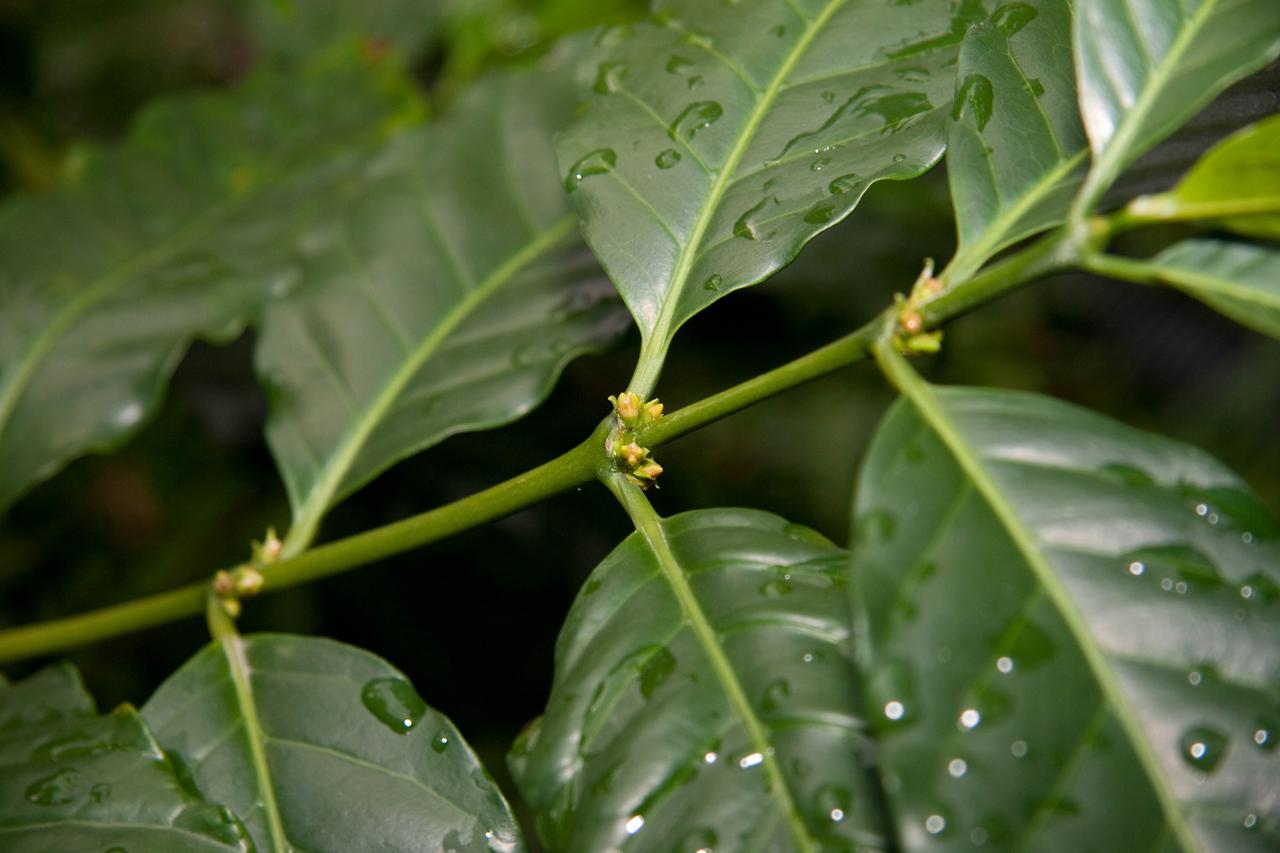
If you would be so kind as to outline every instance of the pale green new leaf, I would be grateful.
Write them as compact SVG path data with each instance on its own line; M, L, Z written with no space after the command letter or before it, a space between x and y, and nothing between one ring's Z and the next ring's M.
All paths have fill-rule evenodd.
M1228 85L1259 68L1280 53L1280 4L1272 0L1077 0L1074 41L1081 110L1095 160L1074 212L1084 216L1127 165L1175 130Z
M959 248L944 277L948 280L963 281L1000 249L1065 220L1089 154L1077 107L1075 75L1070 43L1071 5L1061 0L1038 0L1001 6L991 20L971 28L961 48L957 77L957 91L948 134L948 175L956 213Z
M1268 335L1280 339L1280 247L1207 239L1194 239L1175 244L1143 264L1151 277L1157 281L1177 287L1240 323Z
M348 853L359 851L522 850L518 829L503 798L451 723L422 700L404 675L376 656L333 641L285 635L230 636L208 646L168 679L141 710L160 742L203 794L235 809L247 826L259 853Z
M898 379L908 398L891 411L873 442L859 479L853 579L870 716L901 842L907 850L1092 850L1271 851L1280 843L1280 803L1275 796L1280 751L1280 530L1240 479L1204 453L1044 397L1022 393L926 386L919 378Z
M223 807L205 802L185 788L136 711L126 706L99 717L76 672L68 665L47 668L12 686L0 686L0 848L10 853L123 850L133 853L246 853L253 848L239 821Z
M956 56L966 27L985 16L981 1L775 0L737 4L714 0L660 3L652 22L604 32L590 75L595 93L585 114L557 140L562 173L583 220L584 235L617 286L640 328L644 345L631 390L646 396L654 385L671 338L683 322L730 291L759 282L793 259L807 240L846 217L873 181L915 177L934 164L943 153Z
M571 119L575 100L570 73L554 65L490 78L474 85L451 115L425 129L400 135L347 192L331 200L335 214L299 239L299 274L306 284L267 310L256 362L273 404L267 434L286 484L296 519L286 542L287 554L306 546L327 509L390 465L459 431L496 426L523 415L547 395L562 366L576 355L599 348L625 328L625 313L579 238L556 171L551 142L555 129Z
M10 200L0 208L0 511L32 484L48 477L79 454L110 448L134 431L154 408L179 358L195 336L220 341L233 337L267 297L291 285L295 233L325 213L331 197L389 125L411 114L416 101L407 78L390 63L372 63L350 51L331 54L297 74L257 73L231 91L177 98L144 111L123 147L90 155L79 180L51 194Z
M1173 190L1158 195L1134 199L1127 212L1139 219L1159 220L1198 220L1214 222L1242 234L1280 239L1280 116L1274 116L1238 132L1216 146L1200 159Z
M758 510L720 509L689 512L661 521L660 552L639 532L628 538L595 569L572 607L557 643L555 680L545 713L514 746L510 763L525 800L538 812L540 829L550 849L588 853L599 851L884 849L885 842L878 784L866 763L870 754L860 717L845 598L847 555L812 531Z

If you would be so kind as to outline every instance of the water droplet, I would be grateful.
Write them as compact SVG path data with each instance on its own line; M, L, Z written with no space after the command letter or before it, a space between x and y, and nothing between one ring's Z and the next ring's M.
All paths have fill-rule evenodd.
M833 784L826 784L819 788L815 796L816 810L819 821L841 822L851 813L853 797L849 789Z
M894 163L903 163L906 159L906 155L902 153L898 153L892 158Z
M673 55L668 61L665 66L665 70L669 73L681 76L687 76L687 72L696 64L693 60L678 56Z
M712 751L708 751L703 757L704 763L709 764L707 765L714 764L717 760L718 756L716 752Z
M810 166L811 171L816 173L821 171L825 166L831 163L831 157L819 157L812 162Z
M948 773L953 778L962 778L967 772L968 767L966 761L961 758L954 758L948 764Z
M1191 727L1179 738L1183 759L1190 765L1205 772L1211 772L1219 763L1226 753L1228 740L1226 736L1216 729L1204 725Z
M427 705L418 695L410 683L403 679L391 677L374 679L366 683L362 689L361 695L362 703L376 718L391 730L399 734L407 734L426 712Z
M1173 588L1173 582L1171 578L1165 578L1161 580L1161 586L1162 590L1167 591L1171 591Z
M838 195L855 191L861 187L863 183L861 176L855 173L851 173L835 178L828 186L828 190L831 195Z
M775 577L759 586L759 592L766 597L774 598L790 594L794 591L791 574L784 568L777 568L775 572Z
M981 721L981 714L975 709L969 708L962 711L958 718L959 724L964 730L971 730L977 727Z
M1198 516L1203 517L1207 516L1209 512L1209 506L1204 503L1200 503L1195 506L1195 512Z
M996 669L1002 674L1008 674L1012 672L1014 665L1012 658L1005 656L1000 656L996 662Z
M715 123L723 114L723 109L719 103L711 101L694 102L686 107L669 127L668 134L674 140L681 137L691 140L702 130Z
M869 511L858 518L856 524L856 538L863 543L871 545L886 543L892 539L896 526L896 518L886 510L878 509Z
M581 158L572 166L566 179L565 186L568 192L574 191L582 180L593 175L605 174L612 171L616 165L617 157L613 150L605 148L592 151Z
M670 169L682 159L682 155L674 149L666 149L658 154L655 158L655 164L661 169Z
M896 75L903 81L908 83L919 84L928 82L931 76L929 69L923 66L915 65L910 65L901 67L895 70Z
M1027 81L1027 85L1034 97L1039 98L1043 96L1046 90L1044 85L1039 78L1029 78Z
M757 766L763 763L764 757L762 753L758 752L751 752L741 757L738 761L739 767L746 769Z
M891 700L885 704L883 709L885 717L892 721L898 721L904 718L905 712L905 707L902 702L895 700Z
M802 661L806 663L810 663L814 661L815 657L813 653L807 652L802 655Z
M1277 744L1277 739L1274 727L1269 724L1264 724L1255 729L1253 736L1253 741L1257 747L1269 752L1275 749Z
M1145 565L1140 561L1133 561L1128 564L1128 572L1135 577L1140 576L1145 572Z
M1188 682L1193 686L1198 686L1201 682L1203 678L1202 673L1198 671L1191 671L1188 675Z
M656 647L640 667L640 676L639 685L642 696L647 700L664 683L675 670L677 666L676 657L665 647Z
M1246 815L1243 821L1243 826L1247 829L1253 829L1257 823L1257 816L1253 812Z
M71 802L75 799L77 786L79 777L76 771L70 768L64 768L51 775L33 783L26 789L25 793L27 800L40 805L63 805Z
M432 749L437 753L442 753L447 750L450 744L450 739L447 732L441 731L432 739L431 744Z
M111 795L112 789L108 783L97 783L90 790L90 797L94 803L101 803L108 799Z
M1049 634L1035 622L1024 622L1007 651L1010 657L1017 661L1019 667L1025 670L1033 669L1052 659L1056 653L1056 644Z
M785 25L777 25L770 29L770 33L776 37L781 37L785 35L786 31Z
M768 198L764 198L743 213L735 222L732 232L738 237L751 240L760 239L761 235L758 224L755 220L758 215L771 200ZM777 202L776 198L772 201Z
M610 94L616 92L627 73L627 69L623 63L615 61L601 63L598 69L594 89L599 94Z
M717 274L713 274L704 282L703 286L704 290L718 292L721 288L723 280L721 276Z
M967 110L972 116L979 131L984 130L992 115L994 94L991 81L983 75L971 74L965 77L957 92L951 114L952 120L959 121Z
M628 819L625 825L625 830L628 835L634 835L643 828L645 821L644 817L640 815L634 815Z
M114 420L117 426L124 427L129 427L139 422L143 416L143 408L141 404L135 401L127 404L117 411Z
M1011 37L1030 23L1038 14L1038 10L1028 4L1019 2L1006 4L998 8L992 16L992 23L1002 31L1007 37Z
M937 835L943 832L946 827L946 822L945 818L937 814L930 814L925 821L925 829L932 835Z
M834 218L836 211L836 205L827 203L821 203L816 205L807 212L803 218L805 222L813 224L824 224L829 222Z
M832 91L821 91L821 97L824 102L825 103L829 104L833 102L835 98L835 93Z
M1016 740L1011 743L1010 750L1011 754L1016 758L1021 758L1025 757L1028 751L1028 745L1026 741L1022 740Z
M765 687L760 704L761 708L766 711L774 711L784 704L791 694L791 688L788 681L780 678L771 682Z

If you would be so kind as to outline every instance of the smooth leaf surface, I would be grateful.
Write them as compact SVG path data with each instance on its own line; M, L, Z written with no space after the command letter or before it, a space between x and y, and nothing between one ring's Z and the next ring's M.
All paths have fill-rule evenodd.
M848 556L810 530L763 512L733 508L688 512L660 522L676 566L665 565L639 532L626 540L595 569L573 605L557 644L555 681L545 715L528 730L512 751L511 766L525 799L539 812L539 825L551 849L567 851L706 849L845 849L856 844L876 850L883 844L878 789L866 765L867 745L859 717L844 592Z
M976 842L999 850L1274 850L1280 825L1274 782L1280 769L1280 681L1280 531L1239 478L1204 453L1051 399L1024 393L926 386L917 378L880 428L860 474L853 578L869 709L901 841L906 849L971 849Z
M562 366L575 356L601 347L625 328L625 312L578 237L557 175L550 141L555 128L571 120L575 95L568 71L551 66L487 79L471 89L451 116L429 128L401 135L334 206L341 213L301 238L300 276L307 284L267 310L256 362L273 404L267 436L285 481L296 518L285 545L289 554L308 544L325 510L393 463L460 431L500 425L523 415L547 395Z
M389 124L411 113L416 102L407 79L390 63L372 63L352 52L330 55L301 75L256 74L230 92L183 97L145 111L123 147L90 156L81 179L52 194L10 200L0 210L0 508L80 454L110 448L136 429L156 405L179 358L194 337L223 341L235 335L264 299L293 285L293 234L323 213L336 188Z
M640 328L644 345L631 389L645 397L653 388L671 338L683 322L730 291L759 282L793 259L807 240L846 217L873 181L917 177L943 154L956 57L966 26L985 17L981 2L861 0L775 0L743 4L700 0L659 4L653 22L604 32L590 74L595 94L586 113L556 142L561 169L583 221L584 235L617 286Z
M1271 0L1079 0L1076 7L1074 49L1079 80L1081 110L1095 161L1078 203L1077 213L1086 214L1126 166L1173 131L1231 83L1260 68L1280 52L1280 5Z
M517 828L501 795L451 723L423 701L403 674L372 654L325 639L265 634L227 638L202 650L159 688L141 711L157 737L205 795L228 804L245 822L260 853L283 853L291 849L345 853L357 851L521 850Z
M11 853L41 853L45 851L124 850L142 853L247 853L251 848L242 826L225 808L206 803L185 788L136 711L126 705L105 716L96 715L93 702L71 666L50 667L12 686L0 686L0 848Z
M1240 323L1268 335L1280 339L1280 247L1207 239L1194 239L1175 244L1154 257L1145 265L1156 280L1177 287Z
M948 134L948 175L956 214L959 248L945 275L948 280L964 280L1000 249L1065 220L1087 161L1088 149L1076 104L1076 80L1070 42L1072 19L1070 3L1055 0L1002 5L990 20L971 28L962 44L956 78L957 89Z
M1129 212L1138 217L1160 220L1199 220L1212 221L1243 234L1280 239L1280 116L1273 116L1233 135L1213 148L1199 160L1171 192L1137 199L1129 206Z

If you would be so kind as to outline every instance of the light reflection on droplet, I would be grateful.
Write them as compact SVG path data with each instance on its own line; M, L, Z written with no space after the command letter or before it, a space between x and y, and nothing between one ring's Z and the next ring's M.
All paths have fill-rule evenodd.
M1251 829L1257 824L1257 816L1253 813L1249 813L1245 818L1242 825L1247 829Z
M933 814L927 817L925 821L925 828L931 835L936 835L942 832L946 826L946 821L941 815Z
M643 816L639 815L635 815L630 818L625 825L625 830L629 835L633 835L639 831L644 826L645 820Z
M1161 580L1161 586L1162 590L1167 591L1171 591L1173 588L1173 582L1171 578L1166 578Z
M1025 740L1015 740L1010 747L1011 754L1016 758L1023 758L1027 753L1029 748Z
M830 817L833 822L839 822L843 821L845 814L843 810L839 808L833 808L830 812Z
M966 730L970 730L978 726L981 720L981 715L976 709L970 708L965 710L960 714L959 721L960 725Z
M1007 656L1002 656L997 659L996 666L998 671L1002 674L1009 674L1014 668L1013 660Z
M1209 509L1208 505L1204 503L1200 503L1195 507L1195 511L1198 516L1205 517L1209 513Z
M1253 739L1256 745L1261 746L1266 746L1269 742L1271 738L1270 733L1267 729L1259 729L1254 732Z
M1245 531L1241 536L1242 541L1246 544L1252 544L1254 537L1251 532Z
M739 761L739 766L744 769L756 766L763 762L763 755L758 752L753 752L742 757Z
M1198 686L1204 678L1199 671L1193 671L1188 674L1188 681L1193 686Z
M967 762L960 758L953 758L948 765L948 772L951 777L956 778L960 778L964 776L967 771Z
M1252 598L1254 594L1254 588L1250 585L1243 585L1239 591L1241 597L1247 600Z
M1188 752L1193 759L1202 759L1208 751L1205 742L1195 741L1188 748Z
M718 758L717 753L713 751L708 751L704 756L704 762L707 764L714 764Z
M1128 569L1129 573L1134 576L1141 576L1145 570L1145 565L1139 561L1134 561L1128 564Z
M890 720L896 721L901 719L905 712L904 705L899 701L894 700L885 704L884 709L884 715Z
M1188 590L1188 584L1182 581L1178 581L1175 586L1175 591L1181 595L1185 594Z

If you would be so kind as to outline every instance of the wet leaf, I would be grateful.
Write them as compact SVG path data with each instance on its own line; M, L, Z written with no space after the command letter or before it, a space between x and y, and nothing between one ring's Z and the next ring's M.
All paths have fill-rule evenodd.
M455 433L505 424L530 410L548 394L561 368L576 355L601 347L625 328L625 312L578 237L556 171L550 142L555 129L571 120L574 98L569 72L547 65L538 69L492 77L474 86L451 113L430 127L400 135L331 206L336 215L301 239L298 275L306 284L269 307L256 362L273 404L267 434L293 506L295 522L284 547L288 555L309 543L325 510L390 465Z
M1027 236L1063 222L1082 177L1089 151L1076 105L1075 72L1070 48L1071 6L1058 0L1006 3L989 20L971 28L962 45L957 73L957 89L948 135L948 174L956 212L959 247L945 277L963 281L999 250Z
M1095 159L1079 201L1079 213L1087 213L1128 164L1171 133L1231 83L1260 68L1280 52L1280 5L1271 0L1078 0L1075 19L1074 47L1079 78L1081 111Z
M284 853L292 849L343 852L357 850L436 851L449 849L515 851L523 848L506 802L451 723L420 698L404 675L375 655L325 639L264 634L227 638L202 650L159 688L141 711L159 740L205 795L228 804L242 817L260 853Z
M660 3L651 22L604 31L586 77L593 94L588 109L557 141L561 171L583 221L584 235L617 286L641 330L644 348L630 389L646 396L655 384L670 340L683 322L730 291L759 282L790 262L809 239L845 218L875 180L913 178L932 166L943 153L956 56L966 27L986 16L980 2L931 0L909 3L833 0L773 0L743 4L700 0Z
M246 853L252 848L241 824L226 808L203 801L184 786L136 711L126 705L105 716L96 715L93 703L72 667L65 665L47 668L12 686L0 686L0 848L13 853L92 850L171 851L175 853Z
M523 795L539 814L539 825L550 848L565 851L777 848L789 850L842 849L858 844L876 850L884 844L878 785L865 763L869 755L858 713L844 594L848 557L810 530L756 510L722 509L684 513L661 523L677 566L661 562L639 533L628 538L597 567L576 600L558 639L555 682L546 712L518 741L509 760Z
M1280 810L1273 795L1280 757L1266 749L1280 712L1280 609L1261 592L1280 582L1280 530L1237 476L1199 450L1137 431L1066 404L1032 394L929 386L897 376L908 397L890 412L873 443L859 479L853 580L869 711L901 839L906 848L1063 850L1110 849L1122 838L1125 849L1244 851L1275 849Z
M193 337L224 341L235 336L270 295L294 282L294 234L316 220L333 193L393 121L411 114L417 102L407 78L392 64L372 63L350 51L328 55L299 74L257 73L231 91L173 99L146 110L121 148L90 152L78 180L53 193L10 200L0 208L0 434L0 509L83 453L109 449L127 437L153 411L178 360Z

